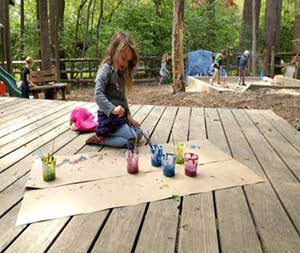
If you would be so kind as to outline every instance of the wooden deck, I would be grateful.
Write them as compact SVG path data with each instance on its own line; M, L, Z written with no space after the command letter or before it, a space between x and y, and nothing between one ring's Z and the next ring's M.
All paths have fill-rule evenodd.
M84 106L93 111L97 111L94 103L45 100L28 100L0 97L0 252L131 252L281 252L300 252L300 134L285 121L271 111L238 110L156 106L146 105L132 105L131 110L137 120L141 121L144 129L152 131L152 138L160 142L169 142L171 129L175 131L177 138L182 140L203 139L207 138L222 150L247 166L260 176L266 179L266 183L250 185L183 197L178 204L171 199L129 207L119 208L16 227L15 222L22 200L24 189L32 162L35 157L34 150L38 147L45 151L51 149L52 141L55 137L56 154L72 154L84 152L104 152L101 148L84 144L89 134L79 135L69 129L69 113L76 106Z

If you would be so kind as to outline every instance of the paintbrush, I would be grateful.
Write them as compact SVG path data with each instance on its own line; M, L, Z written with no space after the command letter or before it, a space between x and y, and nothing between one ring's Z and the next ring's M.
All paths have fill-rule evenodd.
M53 139L52 146L52 152L51 153L53 157L55 146L55 139Z
M175 140L174 136L173 131L171 133L173 145L175 145Z
M40 159L43 160L43 155L40 149L37 149L36 151Z
M150 138L149 132L147 130L148 136L142 131L142 134L146 140L146 144L145 145L149 144L150 148L153 149L153 148Z

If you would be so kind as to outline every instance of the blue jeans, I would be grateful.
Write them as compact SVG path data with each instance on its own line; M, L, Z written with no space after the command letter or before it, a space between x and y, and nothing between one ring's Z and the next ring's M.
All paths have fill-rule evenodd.
M134 138L138 141L141 139L142 135L142 130L138 127L131 127L127 124L123 124L116 132L104 138L104 145L109 146L115 147L119 147L123 148L124 147L128 147L128 140Z

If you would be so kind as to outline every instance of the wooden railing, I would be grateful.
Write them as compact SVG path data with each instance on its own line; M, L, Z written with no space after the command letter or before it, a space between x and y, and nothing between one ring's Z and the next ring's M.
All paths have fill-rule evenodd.
M93 83L96 77L99 65L101 64L101 58L93 58L75 59L71 59L60 59L60 70L61 82L78 83ZM137 73L134 78L134 81L138 83L146 83L157 82L159 74L161 56L144 56L140 58L140 62ZM17 79L21 78L22 69L26 61L13 61L13 65L14 73ZM37 70L41 68L41 60L34 60L33 70Z
M61 82L84 84L90 83L94 83L99 65L101 64L101 58L90 58L78 59L72 58L70 59L60 59L60 64ZM140 56L140 62L137 74L135 75L134 80L137 83L157 83L159 78L159 72L161 61L161 56ZM238 56L242 53L232 53L225 59L223 64L229 76L233 76L238 75ZM288 63L295 53L278 53L276 54L272 54L272 57L277 60L272 61L271 69L280 68L280 64L277 64L278 58L283 59ZM17 79L20 80L21 78L20 74L25 63L24 61L13 61L13 69ZM258 54L257 74L263 67L263 58L262 54ZM41 69L41 60L35 60L33 70ZM171 60L168 60L167 67L170 72L172 71ZM249 62L249 71L251 68L251 62Z

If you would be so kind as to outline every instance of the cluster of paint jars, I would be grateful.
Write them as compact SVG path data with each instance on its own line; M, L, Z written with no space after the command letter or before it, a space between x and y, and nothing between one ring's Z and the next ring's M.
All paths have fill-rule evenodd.
M152 166L157 167L161 167L162 165L163 170L163 174L168 177L173 177L175 174L175 167L176 163L179 164L184 164L185 170L185 174L186 176L195 177L197 174L197 170L198 156L197 154L189 153L184 153L184 144L180 143L176 143L175 145L174 143L174 153L167 153L163 154L163 147L159 145L152 145L151 148L151 162Z

